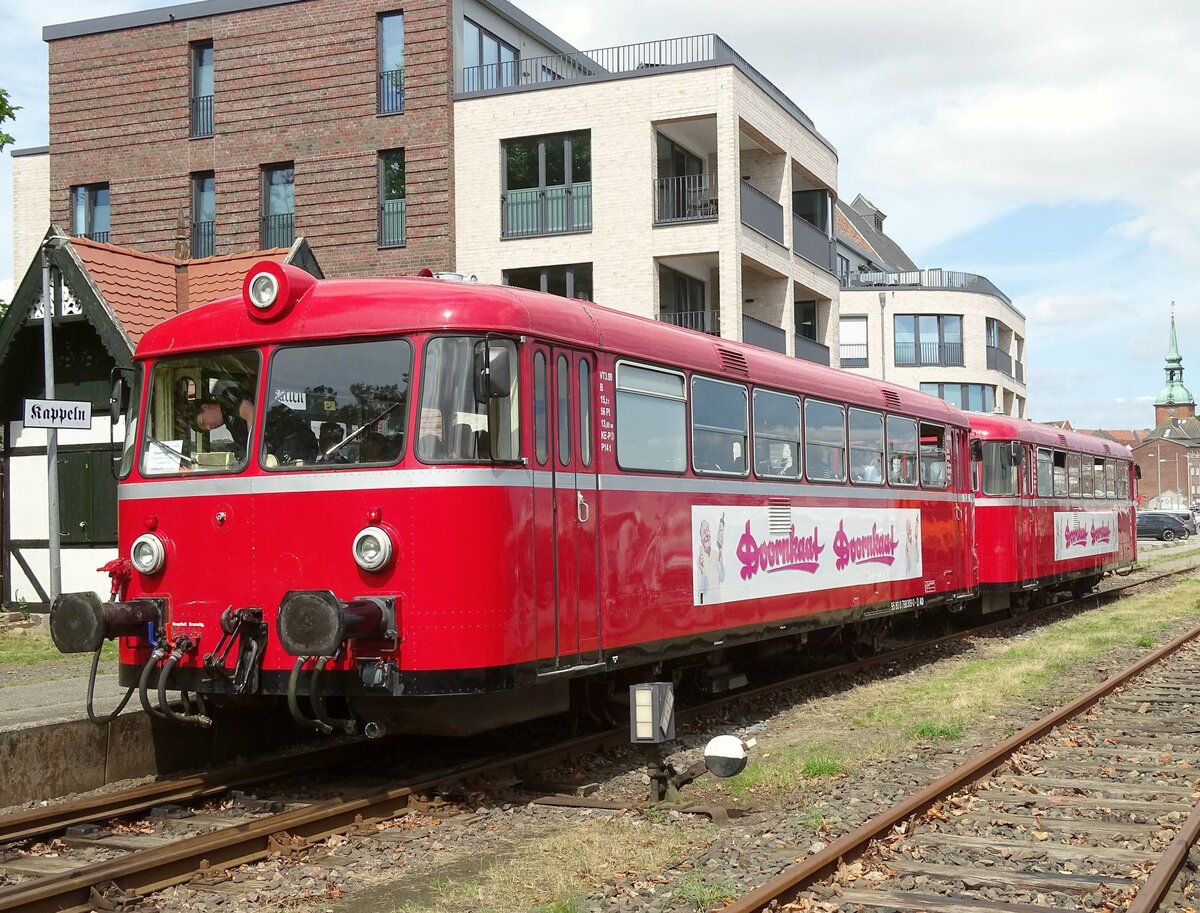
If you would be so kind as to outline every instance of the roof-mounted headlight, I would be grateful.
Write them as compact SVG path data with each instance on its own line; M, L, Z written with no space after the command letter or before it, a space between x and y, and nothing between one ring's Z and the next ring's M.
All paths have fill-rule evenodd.
M243 299L249 315L259 321L275 320L283 316L307 293L313 288L317 280L309 273L293 265L265 260L255 264L247 274L243 282Z
M165 547L163 541L157 536L151 533L147 533L137 538L131 548L130 559L139 572L146 575L151 575L160 571L165 563Z
M251 305L261 310L265 310L273 305L278 297L279 287L278 279L269 272L260 272L250 279L248 297Z

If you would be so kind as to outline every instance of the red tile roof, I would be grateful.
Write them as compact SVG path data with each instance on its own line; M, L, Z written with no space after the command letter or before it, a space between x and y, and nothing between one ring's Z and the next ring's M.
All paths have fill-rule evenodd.
M180 260L80 238L71 238L71 246L132 342L135 346L147 330L180 311L240 292L244 275L251 263L266 259L283 262L289 251L285 248L192 260Z

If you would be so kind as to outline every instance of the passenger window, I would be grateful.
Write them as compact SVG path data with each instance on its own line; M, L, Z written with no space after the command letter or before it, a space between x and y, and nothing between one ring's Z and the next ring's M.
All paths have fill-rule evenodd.
M1105 459L1093 457L1094 493L1095 498L1099 499L1103 499L1107 497Z
M812 400L805 400L804 428L806 476L809 480L845 482L846 433L844 407Z
M1053 479L1054 497L1067 498L1068 490L1067 477L1066 454L1060 451L1053 451L1053 458L1054 463L1053 474Z
M591 411L590 396L590 364L582 359L579 363L580 458L583 466L588 468L591 464L592 452Z
M570 380L569 359L564 355L560 355L557 360L557 418L558 440L558 457L561 465L566 466L570 463L571 455L570 424Z
M1080 477L1081 455L1077 453L1071 453L1067 455L1067 472L1068 494L1071 497L1076 498L1080 497Z
M848 416L851 479L854 483L881 485L883 481L882 471L884 450L883 414L854 408L850 408Z
M693 464L696 472L745 475L747 468L748 420L748 401L746 388L740 385L694 376L692 383L692 430Z
M1116 499L1117 495L1116 486L1116 462L1110 459L1105 461L1105 479L1106 495L1108 499Z
M934 489L946 489L949 484L949 476L944 427L937 425L920 423L920 470L922 487Z
M686 399L684 375L631 364L618 364L617 370L616 417L617 460L622 469L683 473L686 468Z
M801 412L799 398L763 390L754 390L754 448L756 473L759 477L798 479L800 470Z
M886 422L888 455L888 478L890 485L915 486L917 482L917 421L888 415Z
M1094 478L1092 457L1081 456L1080 481L1080 493L1082 498L1090 499L1094 497Z
M1128 499L1128 485L1129 471L1128 464L1118 461L1116 469L1116 477L1117 495L1118 499L1123 500Z
M1008 442L983 442L982 489L985 495L996 496L1015 496L1017 492L1017 466L1012 461Z
M537 461L540 465L545 465L548 457L547 392L547 367L545 354L539 351L534 354L534 418L535 440L535 454Z
M1053 497L1054 491L1054 464L1052 451L1040 447L1037 451L1037 496L1042 497Z

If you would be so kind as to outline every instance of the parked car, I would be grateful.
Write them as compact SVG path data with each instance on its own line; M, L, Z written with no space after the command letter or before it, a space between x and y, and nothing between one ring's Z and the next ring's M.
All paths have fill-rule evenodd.
M1187 527L1189 535L1193 535L1197 534L1197 526L1194 514L1189 510L1175 510L1161 509L1145 511L1140 515L1157 515L1161 514L1176 517Z
M1178 516L1172 513L1145 513L1137 515L1137 538L1152 538L1162 540L1187 539L1192 532Z

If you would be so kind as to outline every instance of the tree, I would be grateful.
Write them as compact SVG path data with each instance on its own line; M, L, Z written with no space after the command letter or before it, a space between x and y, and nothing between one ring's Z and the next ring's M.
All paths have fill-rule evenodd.
M5 121L13 119L16 111L20 108L11 104L7 91L0 87L0 126L3 126ZM14 138L9 134L0 130L0 152L8 145L14 142Z

